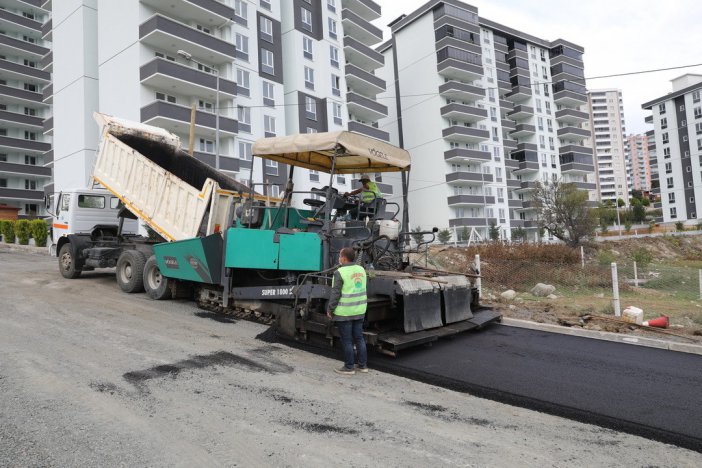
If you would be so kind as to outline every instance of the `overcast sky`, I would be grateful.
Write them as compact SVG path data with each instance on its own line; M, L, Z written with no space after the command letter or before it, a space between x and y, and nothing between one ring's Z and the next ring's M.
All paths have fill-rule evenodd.
M669 0L665 1L641 0L470 0L465 3L478 7L479 16L547 40L561 38L585 47L584 61L586 78L622 73L702 63L702 3L698 0ZM702 73L702 66L606 79L587 79L587 89L617 88L622 90L627 133L643 133L653 127L644 123L644 117L651 112L641 110L641 104L669 93L672 89L670 80L685 73ZM428 0L376 0L382 7L383 16L373 23L383 27L385 40L390 37L387 24L402 14L409 14Z

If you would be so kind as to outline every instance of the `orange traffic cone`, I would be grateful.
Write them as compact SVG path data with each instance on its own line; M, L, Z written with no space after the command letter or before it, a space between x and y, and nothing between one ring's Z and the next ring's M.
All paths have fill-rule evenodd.
M644 327L645 326L661 328L668 328L669 324L669 317L665 315L663 315L660 317L652 320L646 321L643 322Z

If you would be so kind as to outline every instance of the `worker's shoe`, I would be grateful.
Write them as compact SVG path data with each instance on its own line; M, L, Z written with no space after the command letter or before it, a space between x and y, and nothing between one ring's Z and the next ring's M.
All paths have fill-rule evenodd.
M356 364L355 366L355 370L358 372L363 373L367 373L369 372L369 368L367 366L363 367L359 366L361 365Z
M344 366L341 366L343 367L333 370L337 373L343 375L353 375L355 374L355 370L353 369L349 369Z

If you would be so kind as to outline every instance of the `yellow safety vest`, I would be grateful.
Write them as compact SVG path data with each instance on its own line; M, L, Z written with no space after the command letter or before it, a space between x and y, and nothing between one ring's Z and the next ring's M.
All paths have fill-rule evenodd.
M382 194L379 189L375 182L369 181L368 184L369 189L367 190L364 189L361 193L361 201L364 203L371 203L374 199L382 198Z
M354 264L340 267L338 271L343 283L341 291L341 297L337 306L334 312L335 315L348 317L365 314L367 306L367 299L366 290L367 278L365 269L362 266ZM331 284L334 286L334 279Z

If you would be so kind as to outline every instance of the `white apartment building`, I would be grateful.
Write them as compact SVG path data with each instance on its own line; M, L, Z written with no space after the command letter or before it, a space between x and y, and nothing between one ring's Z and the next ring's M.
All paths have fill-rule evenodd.
M654 125L655 147L658 178L663 218L663 222L676 222L680 221L696 224L702 210L698 207L702 197L702 75L694 74L686 74L672 80L672 92L666 95L642 104L643 109L652 111L652 116L645 120Z
M0 205L8 206L21 217L44 216L44 187L51 182L53 158L51 147L51 136L53 132L53 121L51 117L51 24L45 0L0 0Z
M93 110L162 127L180 136L184 147L188 146L191 106L197 107L194 147L197 158L245 182L252 172L256 190L275 196L281 195L290 169L271 161L252 163L251 148L256 139L267 136L350 129L388 140L388 135L375 128L379 119L387 115L386 107L375 103L375 96L385 90L385 83L371 73L382 64L382 56L370 48L382 40L382 32L370 22L380 17L380 6L369 0L129 0L118 1L79 0L53 3L54 41L54 98L56 130L55 153L55 189L87 184L98 139ZM329 184L324 175L298 169L294 173L296 192ZM337 178L341 191L350 190L353 184L349 176Z
M539 238L532 195L536 182L548 183L555 181L572 182L596 199L591 148L584 143L591 133L581 125L589 120L582 59L583 48L562 39L548 41L480 17L476 7L454 0L437 1L428 3L391 23L392 38L377 49L385 56L385 66L377 73L390 84L387 95L394 97L395 103L389 105L388 118L381 120L380 127L390 132L392 142L410 151L413 161L409 185L411 226L450 228L460 231L471 228L486 238L491 224L499 226L503 237L508 238L514 228L526 228L530 241Z
M590 143L595 153L595 163L597 183L600 201L607 201L616 202L621 198L628 206L631 189L627 173L625 145L626 141L622 96L621 91L617 89L604 89L602 90L589 90L588 95L588 103L590 115L589 126L593 136Z

